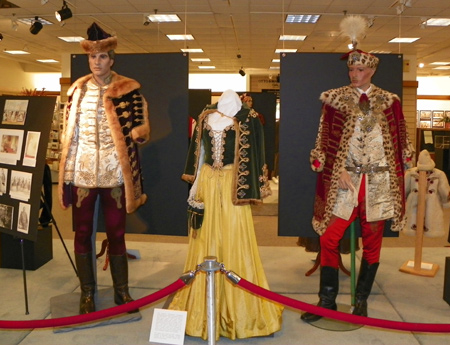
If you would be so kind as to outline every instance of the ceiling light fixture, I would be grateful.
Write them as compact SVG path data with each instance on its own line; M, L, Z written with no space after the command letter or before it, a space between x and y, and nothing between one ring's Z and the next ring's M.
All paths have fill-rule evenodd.
M55 11L55 16L58 21L61 22L65 20L70 19L72 16L72 12L68 6L65 0L63 2L63 5L60 11Z
M0 41L2 41L3 40L3 36L0 32Z
M242 66L239 70L239 74L242 76L245 76L246 74L244 70L243 71L243 67Z
M293 14L290 14L286 16L286 18L285 22L288 23L309 23L313 24L317 22L320 17L320 15L306 14L301 14L297 15Z
M26 55L31 53L21 50L4 50L4 54L5 53L13 55Z
M30 27L29 31L34 35L36 35L40 32L43 27L43 24L39 21L39 17L37 16L36 15L34 21Z
M41 5L44 5L48 3L48 0L41 0Z
M175 14L157 14L158 9L154 9L154 14L149 14L147 17L149 21L154 22L160 23L165 22L179 22L182 20Z
M305 35L280 35L279 40L284 41L303 41L305 40L307 36Z
M388 42L391 43L412 43L420 39L421 38L415 37L410 37L412 38L406 37L398 37L393 39L392 39Z
M429 26L449 26L450 24L450 18L431 18L427 20L426 21L426 25Z

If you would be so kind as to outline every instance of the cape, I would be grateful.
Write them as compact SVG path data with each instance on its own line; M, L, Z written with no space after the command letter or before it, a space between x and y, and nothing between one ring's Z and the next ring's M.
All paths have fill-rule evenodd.
M349 142L354 130L356 122L360 113L358 105L360 95L357 90L350 86L345 86L340 88L329 90L321 94L320 98L323 103L320 123L315 145L310 155L311 168L318 173L314 206L314 213L312 223L314 229L320 236L324 233L330 220L338 192L338 182L340 174L344 169L349 149ZM383 137L383 144L389 167L390 190L396 191L394 203L394 216L392 222L391 230L399 231L403 228L405 208L404 177L404 171L411 166L414 150L409 140L399 97L394 94L372 85L371 91L368 97L371 110L379 119Z

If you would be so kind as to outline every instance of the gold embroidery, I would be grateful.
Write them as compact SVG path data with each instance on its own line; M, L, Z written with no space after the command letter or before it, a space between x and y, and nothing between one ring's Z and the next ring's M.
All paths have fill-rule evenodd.
M80 208L81 206L82 201L89 195L90 191L88 188L78 188L77 191L77 200L76 207Z
M121 199L122 193L122 189L120 187L116 187L111 190L111 196L115 199L117 206L118 209L120 209L122 208Z

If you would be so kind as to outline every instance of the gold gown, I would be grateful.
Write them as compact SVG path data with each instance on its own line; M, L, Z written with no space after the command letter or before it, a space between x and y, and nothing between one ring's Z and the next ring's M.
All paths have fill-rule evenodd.
M231 270L243 278L264 288L269 289L258 250L250 205L236 206L232 204L231 187L233 176L232 164L219 169L213 169L209 164L202 164L197 192L197 197L205 202L205 212L202 227L198 230L191 230L188 253L184 271L195 270L198 264L203 263L205 256L216 256L219 263L224 263L226 270ZM215 274L216 304L216 340L220 335L231 339L264 336L269 335L281 329L283 307L279 305L254 295L229 282L223 273L218 270ZM187 318L186 333L191 336L201 337L206 340L208 338L207 329L206 274L200 270L192 284L177 292L169 307L173 310L184 310L188 312ZM194 239L193 232L197 232Z

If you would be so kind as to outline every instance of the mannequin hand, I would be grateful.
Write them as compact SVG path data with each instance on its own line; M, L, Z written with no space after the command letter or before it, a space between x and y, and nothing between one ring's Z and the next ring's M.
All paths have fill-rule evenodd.
M338 182L338 185L340 189L349 190L347 189L354 190L355 190L355 188L352 183L351 178L349 174L346 170L343 170L341 174L340 178Z

